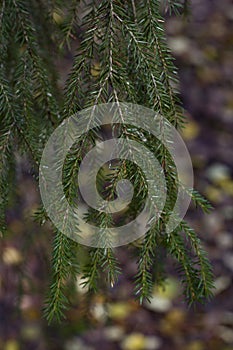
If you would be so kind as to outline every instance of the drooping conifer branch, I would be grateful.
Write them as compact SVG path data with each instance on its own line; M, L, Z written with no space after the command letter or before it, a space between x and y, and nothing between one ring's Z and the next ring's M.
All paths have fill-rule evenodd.
M11 186L10 179L14 178L14 152L25 152L37 168L45 143L52 131L66 118L86 107L93 107L93 112L99 103L116 102L130 102L148 107L167 119L177 128L182 128L184 119L177 92L177 73L171 53L167 46L164 25L164 13L181 13L185 1L161 0L117 0L90 1L74 0L68 1L65 9L63 1L43 1L44 16L30 13L30 0L2 0L0 12L0 123L2 132L0 138L0 188L1 192L0 211L0 219L1 231L5 227L4 218ZM160 219L136 245L138 271L135 277L135 286L136 294L140 301L150 298L154 282L159 283L164 279L163 269L158 268L155 275L154 266L161 263L158 258L158 253L162 248L179 263L179 270L188 302L199 301L210 296L212 287L212 274L209 262L198 238L193 230L184 221L169 235L164 229L176 200L178 184L175 166L167 149L160 142L143 130L127 125L117 128L118 137L135 140L145 146L155 154L163 169L166 178L168 197ZM68 282L75 281L77 273L82 273L84 283L92 290L98 290L100 276L105 276L106 287L114 285L121 270L112 245L101 248L89 248L89 261L84 267L80 266L77 251L83 247L73 242L59 231L55 230L52 265L52 281L46 305L45 314L50 322L53 318L61 319L69 302ZM130 162L123 160L109 168L109 174L100 171L97 180L98 189L107 181L106 198L113 200L118 181L126 177L134 184L136 195L127 216L131 219L143 205L147 194L147 184L142 171ZM76 205L77 189L76 179L83 156L100 139L99 130L84 133L67 155L63 171L63 182L65 196L71 205ZM48 58L53 50L61 54L70 49L72 40L77 44L71 71L66 81L63 94L57 89L56 68L51 68L55 62L55 57ZM87 219L104 229L114 224L114 220L109 215L90 210ZM187 189L194 202L206 212L210 209L208 202L195 191ZM42 222L49 220L43 209L37 212L37 219ZM191 246L195 258L191 257L187 244ZM33 8L38 8L38 4L33 0ZM43 34L48 36L45 41L40 38ZM53 20L59 15L59 21ZM63 219L65 226L67 215ZM49 50L50 41L53 49Z

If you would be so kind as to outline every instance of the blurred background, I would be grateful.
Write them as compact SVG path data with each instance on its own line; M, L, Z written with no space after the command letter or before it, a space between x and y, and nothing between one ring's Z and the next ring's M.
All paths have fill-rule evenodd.
M210 200L215 209L209 215L205 215L191 206L186 218L198 233L204 244L214 268L215 280L214 298L204 305L189 309L183 300L182 293L172 262L167 267L169 277L165 291L155 287L151 304L140 305L132 298L132 278L136 270L135 262L130 258L126 247L119 248L115 251L125 269L118 282L111 290L93 295L80 288L80 275L77 279L76 289L71 300L71 309L67 311L67 319L60 324L53 324L49 326L42 316L44 299L48 290L52 236L47 226L42 228L33 221L33 213L38 207L40 199L37 185L32 176L26 160L19 162L17 173L16 196L7 215L9 234L0 247L0 350L98 350L154 350L158 349L167 350L233 350L233 288L232 284L233 260L233 130L233 91L232 87L233 71L233 4L231 0L193 0L188 17L184 18L170 17L166 22L168 41L179 69L181 98L185 108L188 124L182 135L192 156L195 178L195 187ZM66 76L72 60L68 57L61 63L61 77Z

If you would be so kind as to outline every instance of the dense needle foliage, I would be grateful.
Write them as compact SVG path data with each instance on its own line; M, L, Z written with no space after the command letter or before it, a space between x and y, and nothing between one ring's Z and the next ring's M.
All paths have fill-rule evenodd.
M165 14L181 15L188 2L176 0L92 0L88 1L76 0L63 1L59 0L0 0L0 124L1 128L0 145L0 221L2 237L6 234L5 215L14 186L16 157L20 154L26 154L32 163L36 174L45 143L52 132L63 120L79 110L101 103L125 101L140 104L156 111L166 118L178 129L184 126L183 112L178 100L177 81L177 74L170 51L167 47L164 28ZM201 301L211 296L212 282L212 274L208 259L195 233L184 220L171 234L164 234L164 226L169 216L176 197L177 181L174 165L167 151L150 135L129 125L125 126L118 130L119 136L136 140L144 144L154 152L165 172L168 190L168 196L162 216L141 241L134 244L138 265L138 271L135 277L135 295L141 300L150 298L153 283L162 283L165 277L162 264L165 259L160 259L162 248L178 262L181 279L188 302ZM61 319L69 299L68 288L79 272L83 274L83 283L93 290L98 290L100 275L109 287L113 287L121 270L112 248L86 248L74 242L55 229L53 253L53 274L45 312L49 322L54 318ZM100 171L97 179L100 192L106 182L109 184L101 194L110 200L114 197L115 185L120 178L128 178L133 182L138 194L129 209L128 218L132 218L143 203L146 193L145 179L138 168L127 160L112 164L110 171ZM64 168L64 189L67 199L72 203L77 192L76 177L84 152L92 147L99 136L97 130L87 134L75 144L67 156ZM59 87L56 67L57 57L73 51L71 47L76 49L72 68L63 90ZM90 210L88 219L104 227L114 224L114 220L107 215ZM195 191L189 191L193 201L205 211L210 209L209 203ZM88 249L89 262L80 264L79 257L81 249ZM42 223L48 220L45 212L42 207L36 212L36 218Z

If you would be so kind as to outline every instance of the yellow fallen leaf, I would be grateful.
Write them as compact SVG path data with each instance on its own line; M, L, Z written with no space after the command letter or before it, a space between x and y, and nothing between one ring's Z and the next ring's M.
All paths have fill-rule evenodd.
M93 305L91 307L91 313L94 318L99 321L105 321L107 317L107 314L106 309L102 302L95 302L97 303L93 303Z
M95 77L99 76L101 68L100 70L100 65L97 61L97 63L93 64L91 68L91 74L94 78Z
M209 167L208 168L206 171L206 174L209 179L215 184L219 185L223 180L223 182L226 180L230 180L231 176L229 167L221 163L215 163Z
M147 309L157 312L161 312L162 313L166 312L172 307L172 303L169 299L161 297L154 295L153 295L149 302L145 302L145 307L146 305Z
M116 326L110 326L104 329L104 334L107 339L113 341L118 341L122 339L124 334L124 329L122 327Z
M198 125L195 121L192 120L188 122L182 130L181 135L182 133L183 138L187 140L191 140L194 139L199 135L200 129Z
M120 320L125 318L129 315L132 310L132 305L126 302L120 302L118 303L113 303L108 305L108 314L110 318Z
M172 300L178 296L180 291L180 288L178 280L174 278L170 277L165 281L165 285L163 286L155 286L153 295L154 294L160 297L166 298L167 299Z
M21 263L23 259L23 258L20 251L13 247L6 247L3 252L2 258L4 263L7 265L16 265Z
M231 283L231 277L229 276L220 276L214 281L214 285L215 289L213 291L214 294L217 295L221 293L225 290L230 287Z
M164 286L159 286L155 285L153 291L152 297L149 302L145 302L145 306L149 309L158 312L167 312L172 306L172 300L176 298L179 295L180 291L180 287L177 279L169 277L165 282Z
M169 312L166 316L166 320L175 326L177 326L183 324L186 318L186 315L184 311L180 309L176 308L175 308Z
M26 324L28 325L24 325L21 330L21 335L23 339L25 339L33 341L37 339L41 336L40 332L40 328L38 326L30 324Z
M122 345L122 349L127 350L144 350L146 346L146 340L144 335L140 333L132 333L124 339L121 345Z
M52 17L55 23L60 24L63 22L64 18L63 14L60 12L55 11L52 13Z
M227 195L233 196L233 180L229 179L225 179L220 181L219 180L219 185Z
M177 55L182 55L188 52L190 48L190 41L184 36L177 36L175 37L171 37L173 38L169 39L168 44L173 53L174 53Z
M180 309L176 308L168 312L168 314L160 321L160 325L159 327L161 332L166 335L169 336L173 336L174 334L178 334L184 324L186 317L186 315L184 311Z
M233 344L233 332L232 328L224 326L219 326L218 328L218 332L221 339L225 342L231 344Z
M19 344L16 340L11 339L11 340L6 341L5 345L4 346L3 350L18 350L20 349Z
M221 190L213 186L207 186L204 192L204 193L207 198L208 199L212 202L214 203L218 203L221 202L222 198L223 198L223 194Z
M183 326L186 319L186 315L184 311L180 309L174 309L170 311L169 311L167 315L160 321L159 327L161 332L167 336L173 336L174 334L178 334L181 329L182 331L182 326Z

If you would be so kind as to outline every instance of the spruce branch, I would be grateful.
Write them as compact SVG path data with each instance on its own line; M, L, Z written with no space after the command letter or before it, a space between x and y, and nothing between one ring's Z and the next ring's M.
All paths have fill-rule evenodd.
M140 247L138 263L138 271L135 282L136 286L136 297L137 295L141 304L145 299L150 300L152 293L153 285L152 266L156 258L155 254L157 245L157 240L159 232L159 221L157 225L146 234L141 246Z
M184 221L182 221L179 226L179 229L185 233L191 244L193 250L197 258L197 263L199 266L199 283L196 292L196 294L200 294L201 298L205 299L210 297L212 296L213 286L213 275L212 268L209 261L207 257L206 251L203 248L199 238L197 236L194 230Z
M58 321L65 317L64 312L67 308L69 303L67 295L67 284L68 278L75 282L76 277L79 272L79 266L75 252L77 249L77 245L62 233L56 230L53 248L52 267L52 279L49 294L46 301L45 306L45 310L44 314L50 324L54 319Z
M71 39L76 39L75 26L79 21L79 16L80 4L83 2L80 0L72 0L69 8L68 9L68 14L62 27L63 38L60 45L58 46L62 47L66 44L70 51L70 43Z
M55 128L65 119L87 107L92 107L92 113L86 127L90 126L96 109L99 103L115 102L119 108L122 126L114 125L111 136L138 142L154 154L163 169L167 188L167 197L164 209L158 221L136 245L138 269L135 279L135 292L141 303L145 299L150 299L154 283L160 283L164 278L164 274L159 267L155 276L155 265L161 265L157 254L164 250L177 260L186 297L189 302L200 301L211 296L213 275L209 261L195 232L183 220L173 232L166 234L164 229L175 204L179 185L190 195L196 205L206 212L210 209L210 205L197 191L186 189L178 182L175 165L166 147L166 139L157 140L147 132L125 124L124 115L120 108L120 103L125 101L146 106L170 121L177 128L183 127L183 115L177 91L178 79L173 57L167 45L164 24L164 12L180 14L187 1L117 0L90 1L70 0L65 7L62 0L31 2L36 10L41 3L41 14L31 13L29 0L2 0L0 12L0 124L2 131L0 138L0 188L1 192L0 209L0 225L4 227L3 221L10 190L10 179L15 170L14 161L15 144L38 165L46 140ZM83 283L91 290L98 290L101 279L112 288L121 272L115 252L111 245L111 235L106 235L106 228L114 226L116 219L110 215L90 209L86 220L100 226L99 240L104 248L89 248L89 260L83 268L77 256L77 249L84 249L55 229L52 263L52 280L48 297L46 303L45 314L50 323L53 319L62 320L69 303L68 282L74 283L78 272L83 274ZM116 193L116 188L118 181L127 178L134 184L135 194L131 204L127 209L127 220L133 218L144 204L148 188L142 169L126 160L120 160L102 169L97 176L97 185L99 192L108 200L114 200ZM77 175L84 155L101 139L99 127L91 131L85 132L69 151L62 169L64 194L70 205L77 207ZM63 55L66 46L70 49L71 39L77 39L80 44L75 53L72 69L66 81L61 102L57 98L62 95L57 89L56 76L56 67L52 69L54 54L50 55L54 48L56 54ZM43 208L36 213L37 219L42 223L49 219ZM55 13L62 13L63 25L57 25L53 18ZM63 226L68 228L68 208L63 218ZM40 33L46 34L47 29L48 37L40 39ZM57 41L64 50L57 50ZM188 248L189 244L192 248L192 253Z

